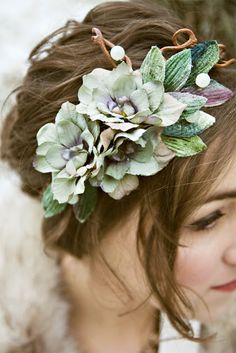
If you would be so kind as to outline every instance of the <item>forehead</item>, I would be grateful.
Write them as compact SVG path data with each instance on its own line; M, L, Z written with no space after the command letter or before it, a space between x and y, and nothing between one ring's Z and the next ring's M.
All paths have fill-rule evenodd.
M218 199L223 199L224 195L224 193L226 197L231 194L232 195L228 197L236 197L236 155L226 166L223 172L222 172L214 183L213 187L208 196L207 202L211 201L213 198L218 196Z

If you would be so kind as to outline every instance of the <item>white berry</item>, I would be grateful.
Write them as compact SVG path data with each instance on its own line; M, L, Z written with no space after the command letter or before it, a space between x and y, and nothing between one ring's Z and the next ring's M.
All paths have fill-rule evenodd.
M195 81L196 85L200 87L200 88L204 88L208 86L210 84L210 80L211 80L209 75L206 73L201 73L199 74L198 74Z
M116 61L119 61L123 59L125 55L125 51L123 47L119 46L115 46L111 49L110 53L111 57Z

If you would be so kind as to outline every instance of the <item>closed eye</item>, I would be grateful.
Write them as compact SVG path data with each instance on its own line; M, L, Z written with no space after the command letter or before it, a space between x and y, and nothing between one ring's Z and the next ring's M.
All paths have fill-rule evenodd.
M207 230L213 228L216 223L216 221L225 215L221 210L216 210L208 215L208 216L202 218L190 224L188 227L189 228L196 231Z

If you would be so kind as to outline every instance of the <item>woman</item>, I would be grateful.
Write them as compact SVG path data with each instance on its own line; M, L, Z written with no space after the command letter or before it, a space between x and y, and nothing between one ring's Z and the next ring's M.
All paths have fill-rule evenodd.
M40 43L31 53L29 70L18 92L16 105L6 119L2 135L2 157L20 174L24 192L43 200L45 215L43 222L43 235L49 259L57 261L60 272L56 291L69 305L68 322L65 324L65 301L50 311L54 318L50 327L41 319L37 321L37 309L33 322L23 335L9 341L4 352L21 350L55 352L144 352L161 350L160 335L161 329L160 312L166 313L173 327L184 337L195 342L204 342L215 337L196 337L191 326L192 318L208 325L229 312L236 279L236 246L234 238L236 200L234 174L236 168L234 155L235 127L235 72L233 68L222 68L221 52L216 41L198 43L194 34L164 9L140 1L105 3L93 9L81 23L71 21ZM55 320L60 321L60 314L63 318L61 327L53 330Z

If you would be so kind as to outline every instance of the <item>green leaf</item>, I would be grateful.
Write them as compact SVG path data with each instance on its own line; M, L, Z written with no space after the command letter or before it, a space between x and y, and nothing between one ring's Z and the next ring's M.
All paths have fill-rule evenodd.
M191 123L193 123L200 127L203 131L204 130L210 127L214 124L216 120L215 117L202 111L200 111L186 117L186 120Z
M185 87L190 86L195 84L195 81L198 74L203 73L208 73L219 60L219 49L217 41L213 40L212 41L208 41L202 42L198 44L191 49L192 61L192 68L191 73L185 85Z
M51 183L44 192L42 201L43 205L44 213L45 218L49 218L58 214L62 212L66 207L66 203L61 204L60 205L58 201L53 199L53 195L51 187Z
M182 88L188 79L191 72L192 59L191 58L191 51L190 49L186 49L172 56L167 60L166 64L165 81L164 80L165 91L167 92L179 90Z
M145 58L141 66L140 71L141 71L144 83L155 81L158 81L162 83L164 82L165 74L165 59L162 54L161 50L157 47L156 46L152 46Z
M171 92L173 93L169 93L172 97L176 98L176 99L184 104L186 104L186 107L183 112L180 118L180 119L185 118L185 120L187 116L191 115L202 108L206 103L208 99L199 95L192 94L187 92Z
M79 201L78 203L74 205L73 210L74 208L74 213L76 218L80 223L84 223L92 213L94 210L96 206L97 198L97 189L90 184L89 181L86 181L85 186L85 190L83 194L79 196Z
M205 150L207 147L204 143L199 136L195 136L186 138L181 138L171 137L163 135L161 135L162 141L166 144L168 148L174 151L178 157L186 157L195 155Z

